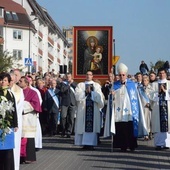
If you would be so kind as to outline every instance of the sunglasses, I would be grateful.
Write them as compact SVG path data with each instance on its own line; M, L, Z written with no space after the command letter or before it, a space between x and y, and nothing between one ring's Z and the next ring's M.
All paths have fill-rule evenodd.
M125 74L119 74L119 76L125 76Z

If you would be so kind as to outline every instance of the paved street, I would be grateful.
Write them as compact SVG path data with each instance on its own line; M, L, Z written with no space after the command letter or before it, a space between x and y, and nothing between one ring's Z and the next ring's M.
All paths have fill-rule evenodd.
M139 146L135 152L128 151L125 153L115 148L111 153L111 139L101 139L101 144L97 147L96 147L94 151L85 151L78 147L73 145L73 136L69 139L65 138L61 138L59 135L54 137L43 137L43 149L37 152L37 162L30 164L25 164L21 165L21 170L78 170L76 169L85 170L89 170L93 169L100 170L107 169L131 170L135 170L139 169L144 170L159 170L157 169L165 170L170 170L170 149L168 150L156 151L153 146L153 140L149 141L144 141L140 138L138 141Z

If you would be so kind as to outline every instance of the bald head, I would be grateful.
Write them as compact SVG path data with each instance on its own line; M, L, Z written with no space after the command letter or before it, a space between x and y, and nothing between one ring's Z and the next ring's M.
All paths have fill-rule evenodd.
M21 74L20 70L17 69L16 68L13 72L15 76L15 83L18 83L21 77Z

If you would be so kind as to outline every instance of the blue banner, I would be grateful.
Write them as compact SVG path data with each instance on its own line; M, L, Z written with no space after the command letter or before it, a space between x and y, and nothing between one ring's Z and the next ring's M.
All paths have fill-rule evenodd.
M4 150L13 149L14 147L14 132L12 131L11 133L6 135L4 140L2 142L2 139L0 139L0 150ZM2 131L1 129L0 132L0 136L2 132Z

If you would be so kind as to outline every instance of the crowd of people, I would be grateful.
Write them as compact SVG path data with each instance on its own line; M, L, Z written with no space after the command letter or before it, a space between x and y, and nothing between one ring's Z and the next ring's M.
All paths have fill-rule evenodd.
M157 74L152 71L142 69L133 76L128 74L128 68L125 64L120 63L117 68L118 75L114 75L111 71L108 75L108 80L102 84L97 80L93 78L93 73L90 69L86 71L86 79L82 82L75 82L71 73L67 73L63 76L54 73L54 69L49 73L42 74L42 71L37 73L31 74L28 72L24 75L17 69L12 70L8 73L4 72L0 73L0 88L1 106L4 98L6 102L12 103L12 109L5 111L5 116L2 115L2 106L0 110L0 167L4 170L19 170L20 163L30 163L36 161L36 151L42 148L42 136L45 135L51 136L60 135L67 138L74 136L74 144L80 146L86 150L94 150L100 141L100 136L109 137L113 136L113 148L120 148L121 151L125 152L129 149L134 152L138 146L137 139L142 137L145 141L150 140L154 137L155 150L169 149L170 145L170 114L170 81L167 73L169 70L162 68L159 69ZM10 128L9 132L4 128ZM3 119L6 124L1 123Z

